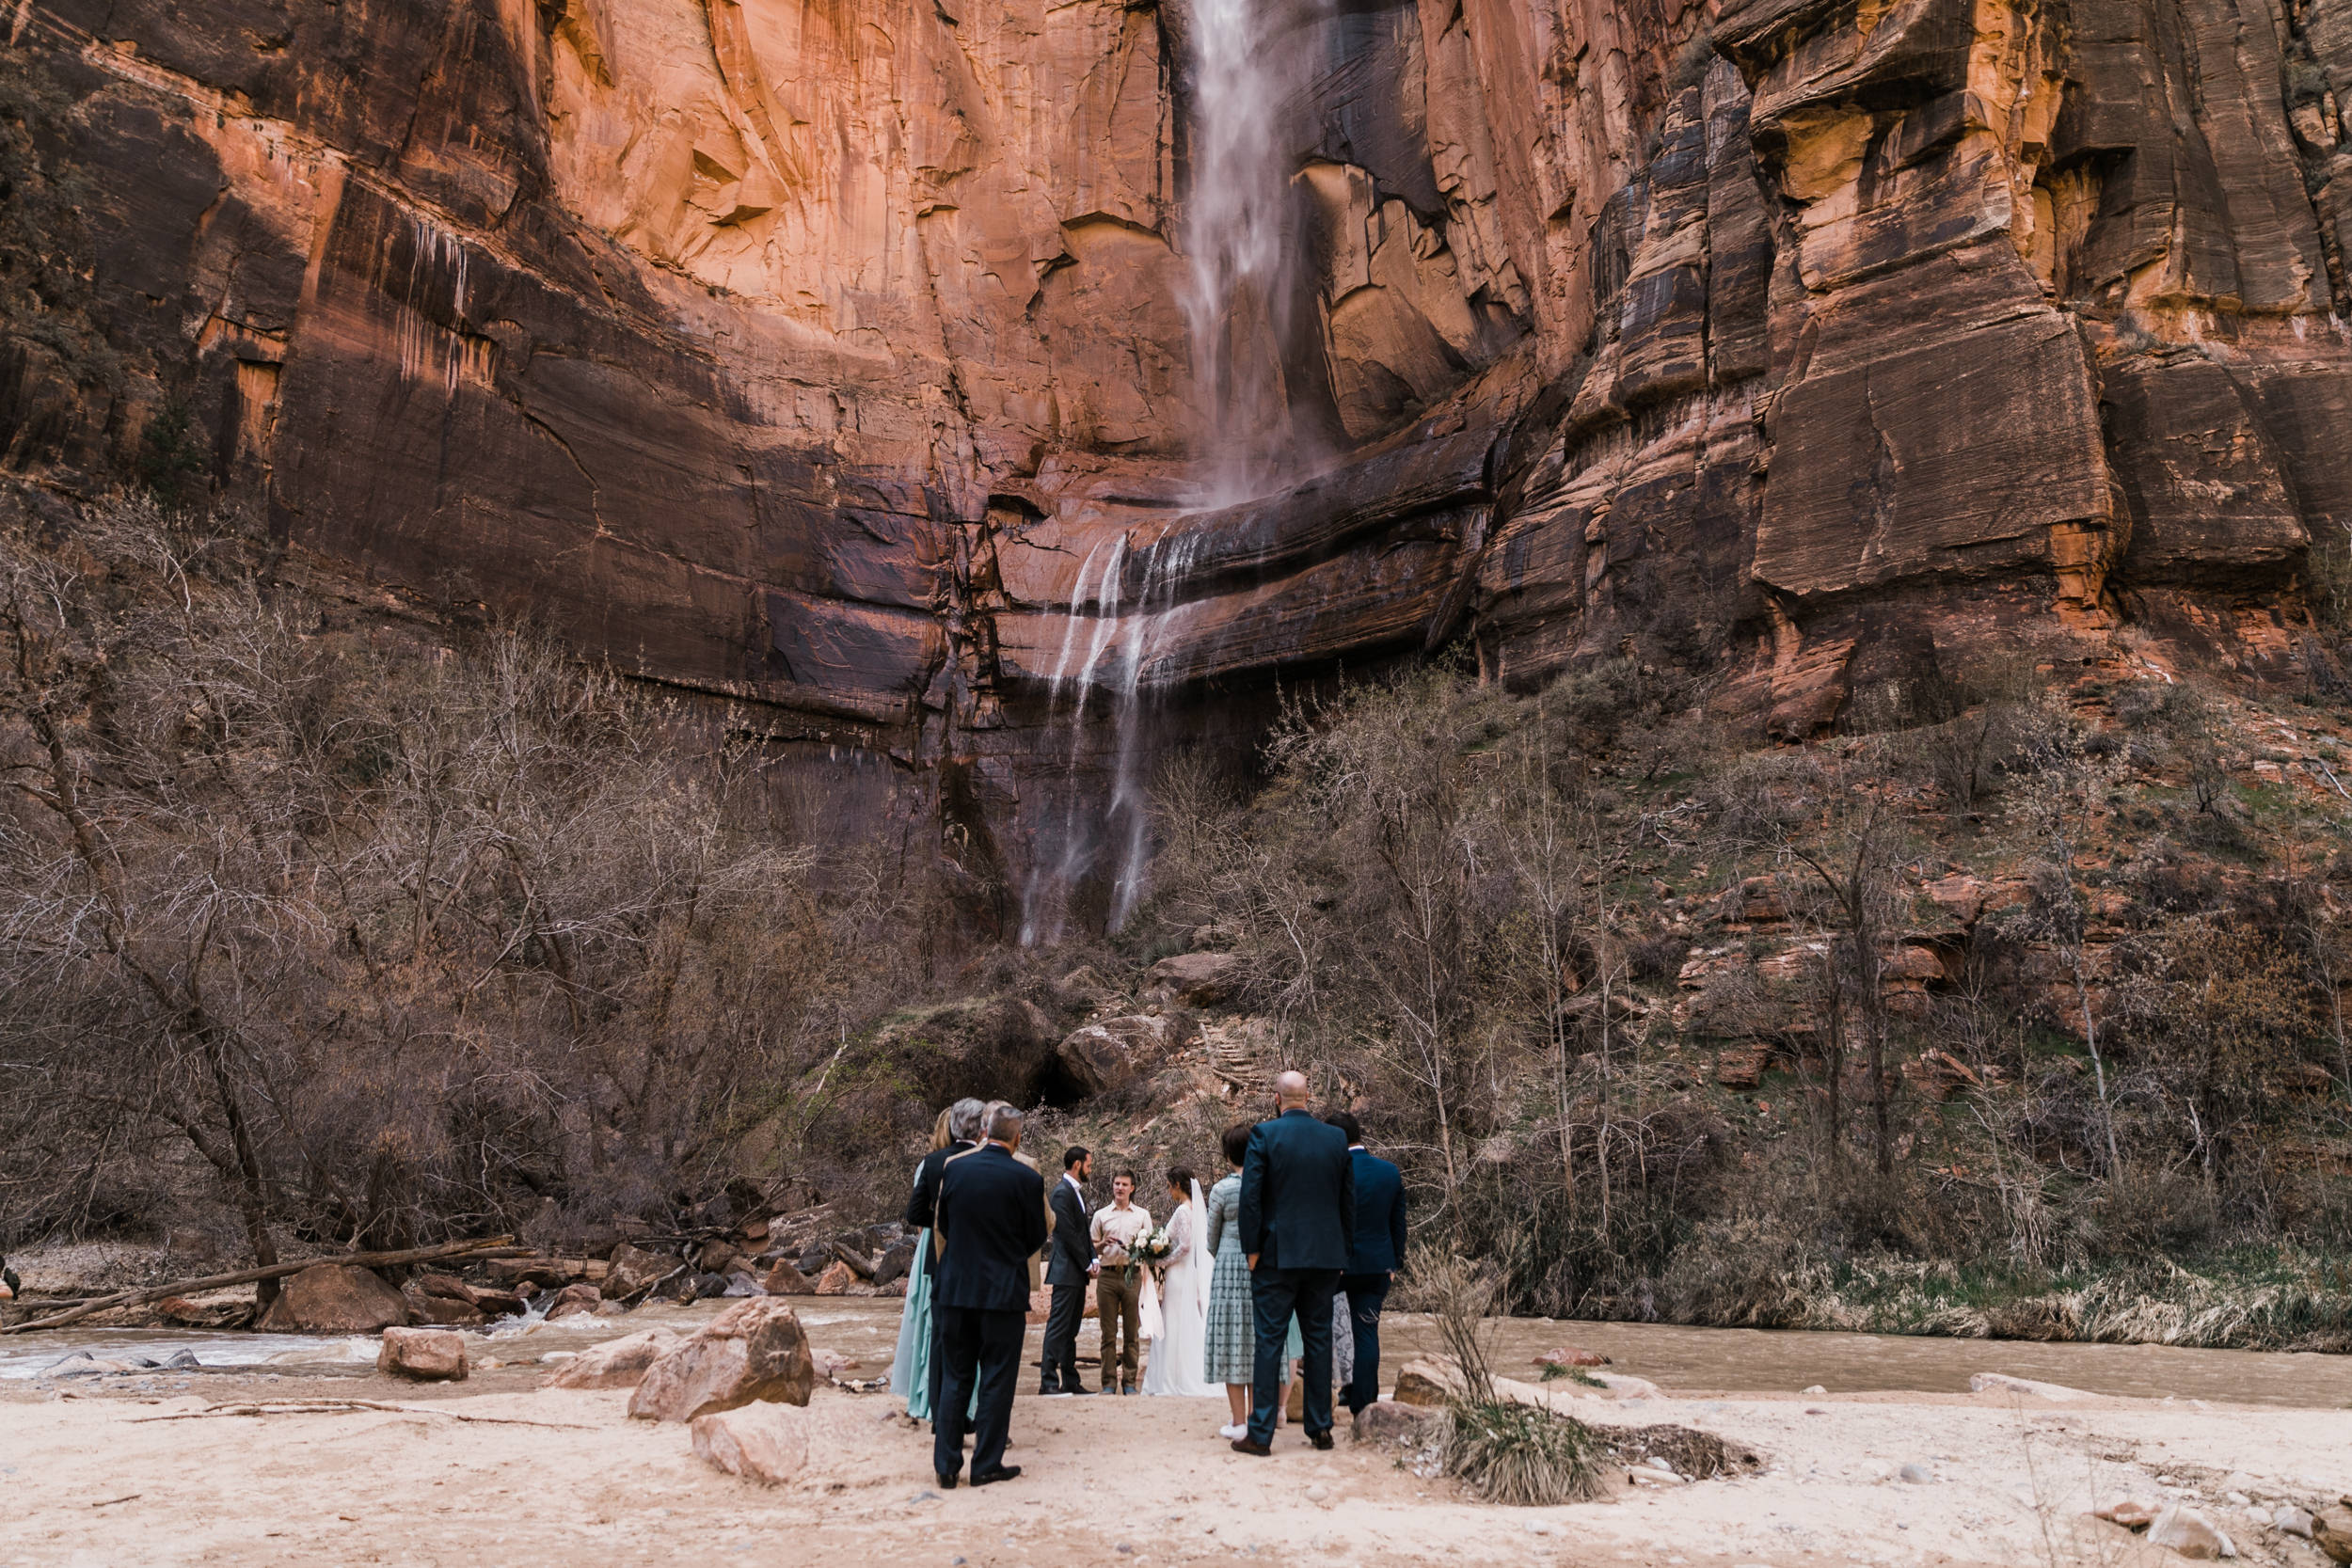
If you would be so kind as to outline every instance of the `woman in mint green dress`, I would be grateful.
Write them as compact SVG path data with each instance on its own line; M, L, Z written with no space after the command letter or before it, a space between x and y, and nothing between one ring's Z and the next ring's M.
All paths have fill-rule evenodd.
M981 1101L967 1099L943 1110L935 1124L930 1151L918 1165L905 1223L917 1229L915 1252L909 1270L897 1350L889 1375L892 1391L905 1400L909 1416L917 1420L931 1418L933 1354L932 1269L935 1210L942 1168L948 1157L970 1148Z

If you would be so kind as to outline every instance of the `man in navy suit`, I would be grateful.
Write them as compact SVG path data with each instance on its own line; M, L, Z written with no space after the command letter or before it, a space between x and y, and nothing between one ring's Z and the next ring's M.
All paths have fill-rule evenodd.
M1088 1283L1097 1266L1089 1233L1089 1214L1082 1185L1090 1172L1090 1152L1083 1147L1073 1147L1064 1152L1062 1178L1056 1182L1051 1199L1054 1220L1045 1282L1051 1289L1050 1309L1044 1334L1041 1395L1088 1395L1076 1361L1075 1341L1083 1317Z
M1245 1159L1238 1214L1241 1240L1251 1272L1254 1327L1253 1407L1248 1433L1231 1445L1236 1452L1268 1455L1281 1390L1280 1372L1289 1321L1296 1315L1302 1338L1306 1435L1317 1449L1332 1448L1332 1300L1351 1252L1356 1217L1353 1164L1343 1132L1318 1120L1308 1111L1309 1088L1304 1075L1291 1069L1276 1080L1278 1117L1253 1128Z
M941 1489L953 1489L962 1466L964 1433L976 1380L978 1387L971 1479L975 1486L1013 1479L1020 1469L1003 1465L1028 1302L1027 1260L1047 1240L1041 1176L1014 1158L1024 1126L1020 1111L999 1106L989 1120L986 1144L944 1164L937 1208L938 1230L946 1238L934 1290L935 1334L943 1364L935 1412L934 1468Z
M1340 1111L1325 1118L1346 1137L1353 1167L1356 1212L1353 1244L1339 1286L1348 1299L1354 1344L1354 1376L1341 1394L1352 1415L1379 1399L1379 1318L1395 1271L1406 1252L1406 1201L1399 1166L1366 1151L1360 1123L1351 1112Z

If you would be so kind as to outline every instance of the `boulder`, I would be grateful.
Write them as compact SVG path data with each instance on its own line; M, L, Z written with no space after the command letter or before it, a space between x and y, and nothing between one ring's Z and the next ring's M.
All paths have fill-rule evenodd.
M331 1262L312 1265L283 1280L277 1297L258 1325L262 1331L331 1335L373 1334L390 1326L405 1326L410 1315L402 1295L371 1270Z
M1457 1379L1452 1368L1426 1361L1418 1360L1407 1364L1398 1372L1393 1393L1393 1403L1424 1408L1442 1407L1450 1399Z
M1611 1357L1577 1347L1564 1346L1544 1352L1534 1358L1535 1365L1542 1368L1588 1368L1611 1365Z
M676 1265L674 1259L624 1242L613 1248L610 1257L610 1272L604 1286L605 1295L617 1298L632 1296L655 1284Z
M714 1239L702 1243L696 1252L693 1260L697 1273L726 1273L738 1255L737 1251L730 1243Z
M1196 952L1164 958L1152 967L1145 979L1146 991L1158 991L1187 1006L1207 1006L1223 1003L1233 994L1243 974L1243 959L1229 952Z
M465 1337L450 1329L392 1327L385 1328L376 1365L379 1372L418 1381L464 1381L469 1372Z
M773 1262L762 1278L764 1292L771 1295L808 1295L816 1293L816 1284L790 1261L780 1259Z
M467 1299L428 1292L418 1280L411 1279L403 1286L400 1292L412 1323L445 1327L473 1327L485 1325L489 1318Z
M1057 1049L1057 1058L1064 1079L1083 1095L1099 1095L1122 1087L1147 1073L1198 1036L1198 1028L1186 1014L1125 1015L1088 1023L1067 1035Z
M822 1296L848 1295L853 1287L863 1283L847 1263L836 1259L825 1268L814 1286L814 1293Z
M810 1424L807 1412L796 1407L763 1404L699 1416L691 1423L691 1443L694 1455L722 1471L767 1485L787 1484L805 1473L810 1461Z
M794 1310L773 1297L746 1298L722 1311L705 1326L656 1358L630 1400L628 1415L643 1419L679 1421L759 1402L806 1404L814 1383L814 1372L808 1342Z
M2312 1541L2333 1562L2352 1564L2352 1497L2341 1500L2340 1506L2323 1508L2313 1511Z
M2175 1502L2165 1507L2149 1526L2145 1538L2150 1544L2169 1549L2192 1560L2210 1560L2237 1557L2237 1550L2230 1538L2196 1511Z
M593 1314L601 1304L604 1297L596 1286L583 1282L564 1287L555 1294L545 1314L546 1319L551 1321L579 1314Z
M586 1349L544 1379L542 1386L552 1388L603 1389L637 1386L657 1359L678 1343L678 1336L666 1328L656 1328L609 1340Z
M887 1286L907 1276L911 1269L915 1253L916 1238L909 1235L893 1242L882 1252L876 1262L871 1283L879 1286Z
M1033 1103L1045 1085L1054 1054L1055 1024L1042 1009L1023 998L1004 996L963 1001L900 1014L882 1026L866 1054L874 1070L888 1069L899 1080L922 1085L927 1097L943 1102L964 1097L1004 1098L1022 1104Z
M1417 1436L1429 1413L1424 1407L1393 1400L1377 1400L1356 1414L1352 1426L1352 1435L1356 1442L1405 1441Z

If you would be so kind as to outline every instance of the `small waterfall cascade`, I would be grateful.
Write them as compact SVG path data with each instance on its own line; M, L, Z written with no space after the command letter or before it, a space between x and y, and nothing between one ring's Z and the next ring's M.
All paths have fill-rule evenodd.
M1144 750L1148 698L1142 676L1149 659L1187 611L1175 594L1192 564L1198 535L1177 535L1135 551L1123 532L1092 548L1079 568L1068 608L1063 637L1047 680L1049 725L1069 738L1065 776L1073 785L1049 819L1055 842L1040 834L1022 895L1022 945L1052 944L1069 936L1073 924L1073 895L1089 872L1103 866L1112 875L1104 923L1113 932L1121 927L1142 898L1151 848ZM1088 710L1098 687L1103 692L1113 739L1108 800L1099 810L1075 785L1086 767Z
M1190 270L1183 293L1195 389L1201 505L1217 508L1267 492L1285 467L1280 447L1288 429L1281 350L1287 329L1285 232L1290 174L1285 131L1303 50L1274 33L1279 0L1197 0L1189 41L1191 76L1190 183L1180 234ZM1068 740L1064 795L1041 822L1022 898L1022 944L1052 944L1097 918L1112 932L1121 928L1147 892L1152 704L1146 671L1189 610L1181 596L1203 536L1180 525L1139 546L1126 532L1092 546L1077 572L1057 656L1047 678L1047 725ZM1073 904L1089 878L1104 900L1082 923ZM1108 773L1108 798L1083 786L1089 772ZM1089 769L1089 708L1095 716L1095 763ZM1105 726L1111 742L1105 770L1098 748Z

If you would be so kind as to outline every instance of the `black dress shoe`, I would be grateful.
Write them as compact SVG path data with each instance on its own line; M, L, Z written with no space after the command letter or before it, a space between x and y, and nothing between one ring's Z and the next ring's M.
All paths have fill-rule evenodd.
M1232 1440L1231 1447L1234 1452L1267 1458L1271 1453L1271 1447L1257 1442L1248 1437Z
M954 1490L958 1484L958 1474L951 1472L935 1472L935 1477L939 1489L943 1491Z
M971 1478L971 1484L977 1487L1017 1479L1022 1473L1021 1467L1016 1465L1003 1465L985 1473L975 1471Z
M1330 1450L1334 1446L1334 1440L1330 1430L1308 1433L1310 1444L1317 1450Z

